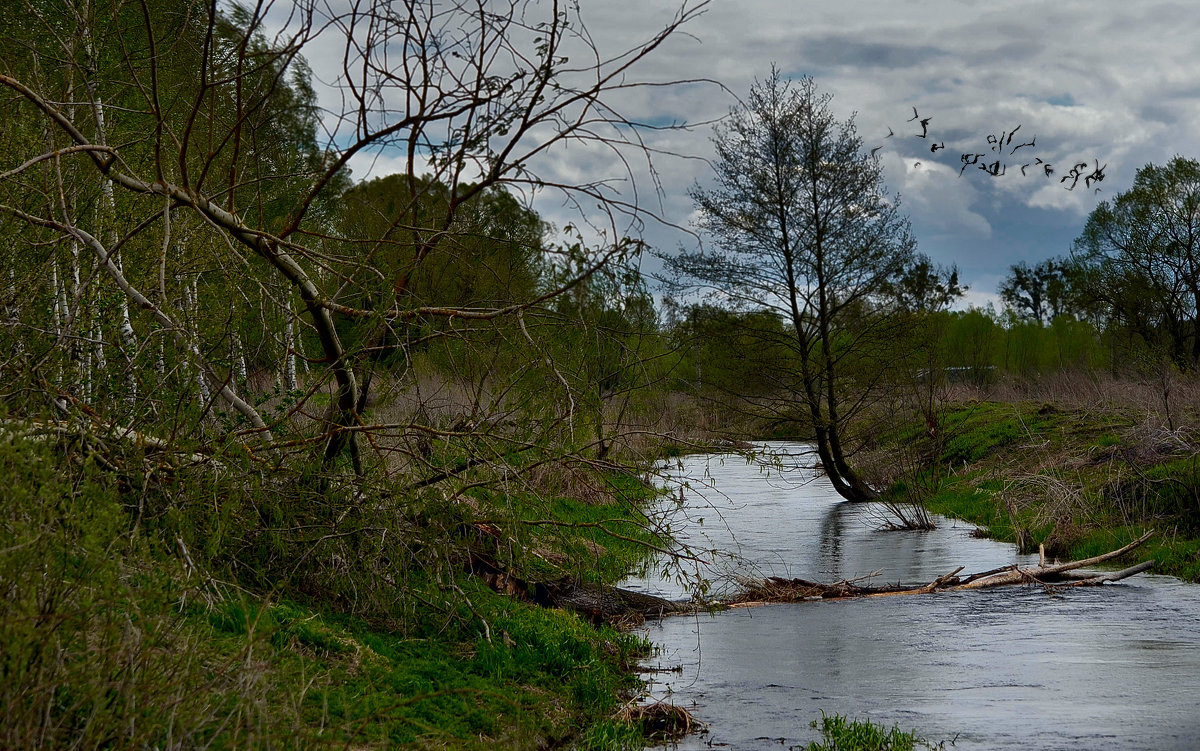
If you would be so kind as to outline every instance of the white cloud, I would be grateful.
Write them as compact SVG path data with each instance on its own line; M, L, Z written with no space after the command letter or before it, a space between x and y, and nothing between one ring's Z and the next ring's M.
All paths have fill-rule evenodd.
M354 179L361 181L407 171L407 157L396 150L389 150L385 152L374 152L360 151L347 161ZM430 162L425 158L418 156L414 168L414 172L419 175L433 172Z
M1200 140L1200 78L1191 62L1200 33L1200 15L1190 3L1152 2L1131 4L1123 0L1048 3L1038 0L949 3L934 0L797 3L792 0L716 0L693 22L659 48L630 77L660 81L707 78L719 80L730 92L711 86L626 90L610 103L633 119L699 122L722 114L776 63L790 75L813 74L822 89L835 93L834 110L844 117L854 111L867 149L883 144L889 185L900 191L924 247L940 248L942 256L977 253L969 265L978 275L1002 274L1013 254L1032 259L1061 253L1061 247L1020 247L1007 255L978 240L1006 236L999 223L1020 221L1031 211L1057 227L1057 236L1070 235L1097 201L1129 187L1136 169L1149 161L1163 162L1175 153L1196 157ZM613 54L641 41L674 17L676 3L639 0L606 0L583 4L583 17L599 50ZM1005 177L958 175L960 153L987 148L986 136L1019 125L1022 134L1037 135L1037 147L1021 153L1055 163L1055 179L1020 177L1021 161L1011 161ZM644 167L633 170L646 203L668 220L684 226L692 208L685 191L696 181L710 180L706 163L656 158L664 194L656 197ZM624 177L624 166L610 155L573 147L551 153L532 167L558 179L581 182ZM1075 161L1109 163L1101 194L1067 190L1057 181ZM674 153L709 154L708 127L689 133L650 133L652 143ZM307 53L317 77L330 84L341 67L340 48L323 40ZM907 121L914 105L929 118L930 135L944 140L947 150L934 156ZM658 248L671 248L685 236L650 225L647 238ZM356 158L356 175L380 174L398 164L385 156L369 167ZM341 106L340 94L328 85L318 87L324 107ZM553 218L566 217L560 202L548 198L538 206ZM889 126L898 135L882 143Z
M928 231L975 240L991 237L993 229L986 217L975 208L981 196L969 179L960 178L954 169L935 162L917 157L903 157L893 154L884 158L885 170L889 177L889 184L898 186L903 209L915 217L920 227Z

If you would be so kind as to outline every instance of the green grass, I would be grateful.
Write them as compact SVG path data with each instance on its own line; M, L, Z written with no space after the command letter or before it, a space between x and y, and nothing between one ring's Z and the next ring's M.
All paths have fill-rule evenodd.
M933 489L924 502L932 512L969 521L983 528L990 537L1020 545L1024 552L1036 552L1040 543L1046 546L1048 554L1062 559L1083 559L1116 549L1152 528L1161 531L1151 542L1116 563L1126 565L1153 557L1157 572L1200 581L1200 460L1194 457L1165 459L1155 463L1134 465L1123 451L1134 418L1121 414L1059 410L1047 405L971 404L950 410L945 417L945 448L922 482ZM1034 486L1013 503L1001 490L1018 488L1032 474L1050 477L1068 484L1077 497L1069 506L1054 508L1052 498ZM907 487L900 483L891 490L903 499Z
M1015 540L1012 519L993 500L994 488L988 487L989 483L976 484L965 478L949 478L941 481L936 492L926 502L928 509L939 514L965 520L988 530L991 535L1001 539Z
M819 741L814 741L805 746L792 748L804 751L912 751L918 748L935 748L927 742L911 732L902 731L897 725L889 729L868 720L850 719L837 714L827 716L823 711L821 722L813 721L810 726L819 729L823 738Z
M609 749L641 747L641 729L613 718L622 696L640 686L628 667L649 645L632 635L592 624L569 612L541 608L492 591L454 560L458 540L432 525L417 538L394 533L392 546L319 548L310 538L288 538L299 517L320 528L320 509L292 509L237 474L193 486L186 477L175 477L167 497L150 485L135 486L86 459L47 444L1 442L0 475L7 479L0 520L0 600L0 706L7 721L0 730L0 748L104 747L113 749L163 747L346 748L440 747L472 749L560 747ZM560 498L545 502L541 512L567 524L539 541L562 553L586 547L593 559L582 567L596 580L610 581L645 553L636 504L651 491L625 476L612 479L621 492L594 504ZM364 573L340 571L328 559L356 552ZM263 566L239 579L240 566ZM182 562L181 543L197 567ZM271 589L258 585L278 576Z
M647 647L635 637L609 628L597 628L570 613L527 606L481 588L466 592L482 621L461 626L455 633L408 636L380 630L363 621L324 614L294 603L263 606L259 603L229 602L204 616L213 628L212 642L232 651L254 644L260 659L272 665L275 682L285 686L311 682L297 706L300 721L308 731L324 727L322 743L389 746L437 743L457 748L534 747L540 742L565 742L580 736L578 728L609 727L619 694L637 686L624 667Z

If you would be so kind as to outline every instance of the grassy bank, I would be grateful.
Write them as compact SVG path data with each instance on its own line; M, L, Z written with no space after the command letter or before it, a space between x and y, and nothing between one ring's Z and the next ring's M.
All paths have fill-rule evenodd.
M624 632L496 592L468 571L472 555L487 553L526 577L572 576L610 582L636 563L654 540L636 510L650 492L632 477L589 472L537 496L467 494L460 500L373 502L354 495L321 510L314 502L292 503L296 489L276 489L246 468L133 475L69 446L6 440L0 443L0 475L6 478L0 516L0 700L5 719L0 745L9 748L228 748L390 748L400 746L460 748L638 747L642 730L614 719L625 695L639 686L627 667L648 645Z
M1194 581L1200 580L1200 448L1191 429L1165 425L1132 410L1060 409L1050 404L977 402L952 406L944 415L938 435L932 438L920 431L893 436L895 441L926 443L925 469L892 489L898 498L922 500L931 511L977 523L989 536L1018 544L1025 552L1036 552L1041 543L1050 555L1061 558L1083 558L1121 546L1151 528L1159 534L1123 564L1152 558L1159 562L1155 571Z

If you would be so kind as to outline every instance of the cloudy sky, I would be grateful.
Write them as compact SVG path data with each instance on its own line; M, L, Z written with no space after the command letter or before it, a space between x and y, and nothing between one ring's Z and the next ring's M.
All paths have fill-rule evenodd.
M1200 16L1194 3L1111 0L960 0L956 2L916 0L712 0L703 13L648 59L639 74L649 80L710 78L728 88L694 84L671 91L633 92L615 105L634 120L703 122L723 114L776 64L788 77L813 76L821 89L834 95L832 106L840 118L857 112L857 127L868 149L879 145L889 189L900 194L922 250L942 264L956 263L971 288L967 303L988 303L1009 266L1023 260L1031 263L1066 253L1089 211L1101 200L1129 187L1137 167L1177 155L1200 157ZM680 5L669 0L581 0L582 16L600 49L617 52L669 21ZM711 169L704 160L661 158L655 162L663 186L660 213L671 222L687 225L692 209L686 189L710 179ZM568 148L539 167L547 175L576 179L607 176L613 161ZM652 134L654 145L675 153L710 156L711 126L690 131ZM1104 165L1104 181L1069 191L1061 180L1075 164L1087 162L1085 176ZM695 241L682 233L653 225L645 237L662 250ZM356 161L356 178L387 171L386 158L374 166ZM558 204L548 200L537 207L552 220L567 221ZM998 154L987 137L1004 137L1019 124L1020 129ZM1000 161L1005 174L993 177L977 167ZM961 174L964 153L985 155ZM914 108L928 121L926 139L913 115ZM1056 172L1048 178L1035 158L1051 164ZM309 54L320 77L320 51ZM1011 154L1011 148L1036 138L1036 143Z

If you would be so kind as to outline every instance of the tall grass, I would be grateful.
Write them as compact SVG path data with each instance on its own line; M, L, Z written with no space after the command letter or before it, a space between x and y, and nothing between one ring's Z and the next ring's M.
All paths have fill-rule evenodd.
M203 596L172 557L159 555L132 528L130 517L117 501L116 480L85 460L72 475L61 470L79 457L61 457L43 444L0 442L0 477L5 477L4 502L0 507L4 543L0 551L0 704L5 721L0 726L0 746L7 748L203 748L219 737L223 746L290 747L300 719L253 651L253 640L232 652L214 648L206 633L185 615L188 600Z
M621 696L639 685L626 669L646 643L610 628L597 628L571 613L541 608L492 591L468 573L471 551L489 552L522 571L546 560L526 549L541 545L547 559L561 562L541 572L552 577L570 571L609 581L636 560L648 537L633 509L647 490L630 477L587 477L599 492L580 501L550 494L540 500L478 492L456 504L439 497L365 497L353 491L316 494L227 460L222 469L166 470L133 446L126 455L84 453L73 444L4 440L0 442L0 477L5 478L0 533L0 748L90 748L123 749L390 747L412 744L460 748L526 748L577 743L590 748L629 748L639 728L612 720ZM564 493L577 488L578 472L544 481ZM536 517L564 522L549 529L523 522Z
M889 729L868 720L851 719L837 714L827 715L822 712L821 722L813 721L810 727L819 728L822 737L820 741L814 741L803 747L794 747L799 751L913 751L918 748L932 749L937 748L911 732L902 731L897 725Z

